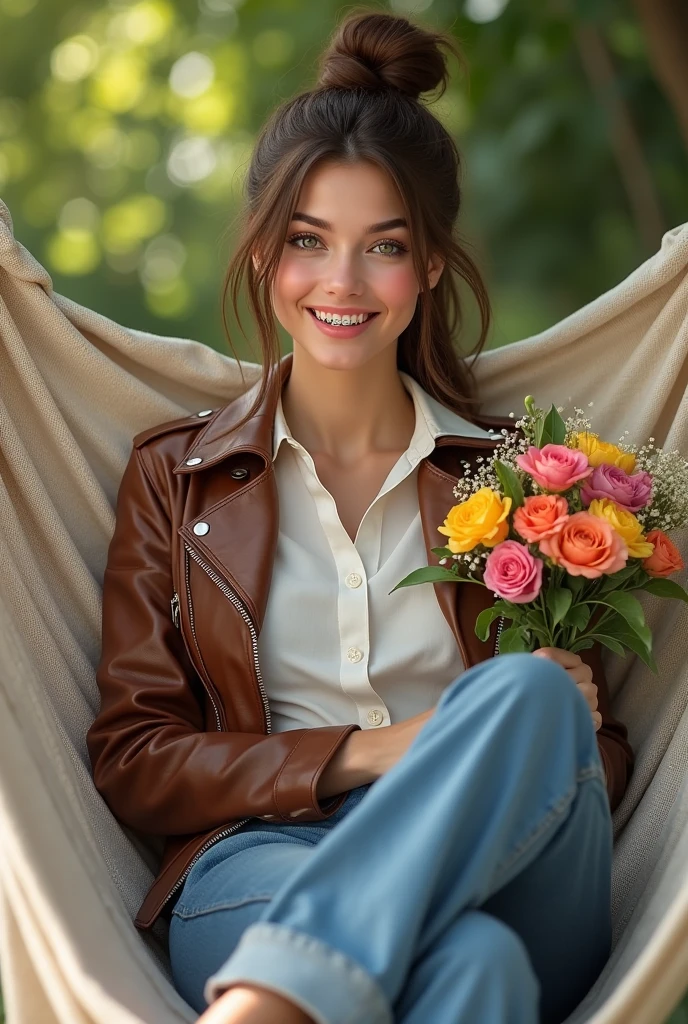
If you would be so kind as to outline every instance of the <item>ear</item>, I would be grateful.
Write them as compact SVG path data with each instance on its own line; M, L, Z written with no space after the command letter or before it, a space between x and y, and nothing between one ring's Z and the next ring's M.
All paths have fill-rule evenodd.
M438 255L434 254L428 262L428 274L431 290L435 287L439 280L445 266L445 262Z

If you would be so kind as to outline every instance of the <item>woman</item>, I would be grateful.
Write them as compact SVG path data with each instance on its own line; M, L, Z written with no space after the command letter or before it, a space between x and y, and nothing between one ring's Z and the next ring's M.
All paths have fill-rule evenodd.
M451 343L459 308L456 274L472 289L482 317L481 350L489 327L489 303L478 270L453 234L460 203L458 155L449 135L417 97L447 81L443 48L455 49L450 39L387 14L354 12L342 24L322 58L318 87L282 105L265 125L248 171L246 224L228 273L235 309L243 275L262 342L264 373L253 389L235 401L137 434L121 485L104 583L101 709L87 736L96 785L119 820L133 829L167 837L163 863L135 923L146 930L161 914L168 918L174 984L207 1024L275 1022L445 1024L562 1021L594 982L610 953L611 810L620 802L634 763L625 728L613 718L598 648L575 655L555 649L495 657L497 623L485 643L473 631L476 615L494 599L485 588L446 584L389 591L408 571L429 560L462 467L494 449L494 428L511 426L510 419L479 416L471 375ZM280 359L274 315L293 338L293 353Z

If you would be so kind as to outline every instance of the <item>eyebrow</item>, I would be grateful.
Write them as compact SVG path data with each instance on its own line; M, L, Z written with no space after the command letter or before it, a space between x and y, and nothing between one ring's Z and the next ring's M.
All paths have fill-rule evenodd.
M394 218L389 220L383 221L369 226L364 233L370 234L399 227L409 228L405 218ZM293 214L292 221L301 221L326 231L332 231L333 229L330 223L319 218L314 217L302 212L297 211Z

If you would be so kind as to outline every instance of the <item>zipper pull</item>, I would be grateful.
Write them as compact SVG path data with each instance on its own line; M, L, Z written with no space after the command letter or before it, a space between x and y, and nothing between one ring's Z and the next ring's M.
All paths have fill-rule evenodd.
M179 595L175 592L170 602L171 606L171 615L173 623L176 628L179 628L179 616L180 612L179 603Z

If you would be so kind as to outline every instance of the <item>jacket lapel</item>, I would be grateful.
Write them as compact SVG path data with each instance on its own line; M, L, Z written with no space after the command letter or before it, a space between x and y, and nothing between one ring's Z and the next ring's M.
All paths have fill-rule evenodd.
M292 354L286 355L271 375L269 387L255 414L242 427L236 428L257 397L261 380L239 398L219 409L197 436L183 458L174 468L173 473L198 475L198 501L190 503L191 517L179 527L179 535L239 595L259 631L266 608L279 530L279 503L272 460L272 436L278 397L291 372ZM437 530L456 501L452 488L457 484L460 462L492 451L500 439L447 435L438 437L434 451L419 464L418 480L419 506L428 562L432 566L438 561L431 548L443 545L444 539ZM472 618L472 607L485 607L491 602L476 584L433 583L438 603L454 635L467 667L473 662L471 639L464 636L466 622ZM474 419L480 427L513 428L513 422L507 417L476 415ZM214 487L201 488L201 481L216 480ZM218 466L218 471L206 476L205 470Z

